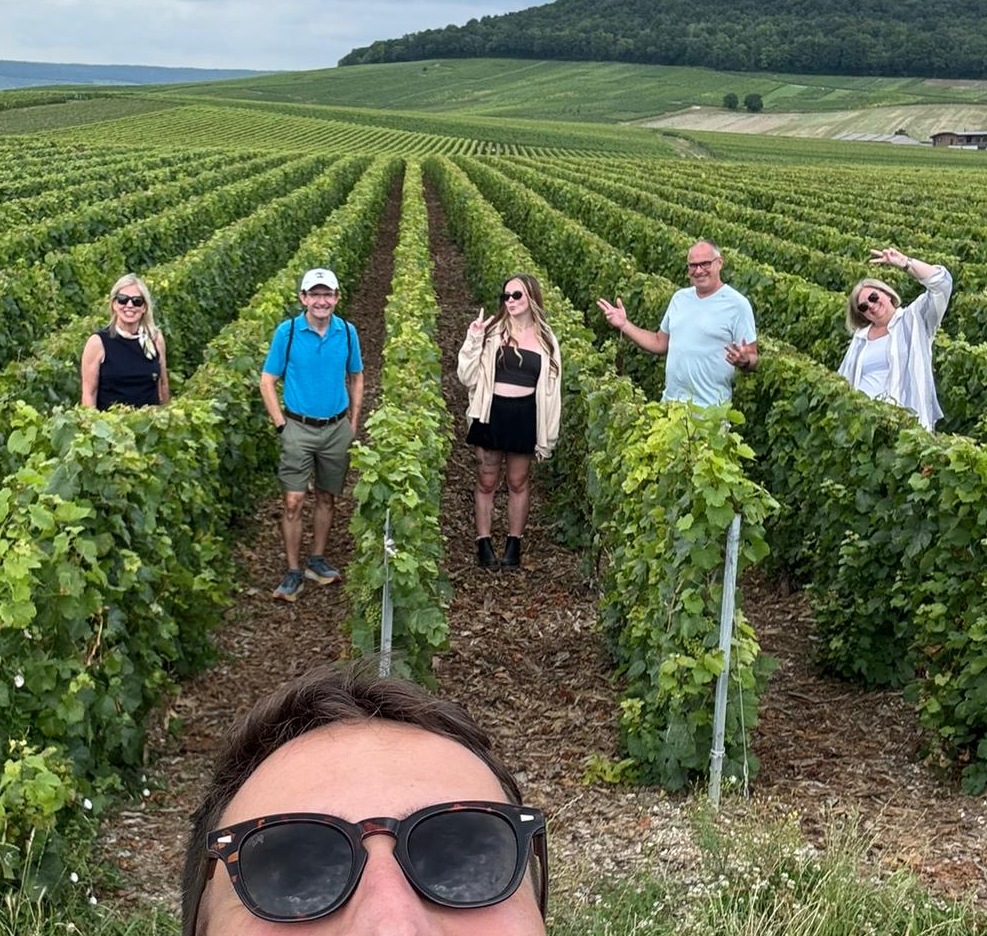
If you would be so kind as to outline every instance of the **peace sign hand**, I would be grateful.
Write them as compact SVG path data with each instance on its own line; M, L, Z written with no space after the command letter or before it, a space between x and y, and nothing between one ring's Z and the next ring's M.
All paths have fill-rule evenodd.
M597 303L598 307L602 310L609 324L621 331L628 322L627 313L625 308L621 299L617 298L615 305L603 298L598 298Z
M483 335L489 322L492 320L493 316L484 318L484 310L482 306L476 319L472 320L469 326L469 333L474 336L478 337Z
M898 267L904 269L909 259L904 253L893 247L887 247L882 249L870 249L871 258L869 262L873 264L884 264Z

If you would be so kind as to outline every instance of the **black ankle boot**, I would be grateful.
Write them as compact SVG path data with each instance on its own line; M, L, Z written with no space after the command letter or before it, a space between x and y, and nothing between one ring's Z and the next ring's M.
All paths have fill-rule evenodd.
M507 536L504 553L500 564L503 569L517 569L520 567L521 549L521 537L515 536Z
M477 546L477 558L478 564L481 568L492 569L500 569L500 562L496 556L492 546L491 536L485 537L477 538L476 542Z

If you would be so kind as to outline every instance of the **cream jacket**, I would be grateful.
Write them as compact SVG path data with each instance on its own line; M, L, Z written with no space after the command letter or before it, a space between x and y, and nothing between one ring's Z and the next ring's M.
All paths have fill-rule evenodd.
M484 346L484 336L468 333L459 353L457 373L460 381L469 389L468 418L488 423L494 394L495 356L500 346L497 339L488 340ZM549 458L558 439L561 410L561 361L559 345L553 333L552 339L552 355L558 367L558 374L552 374L549 355L540 348L541 370L535 390L536 414L536 456L540 459Z

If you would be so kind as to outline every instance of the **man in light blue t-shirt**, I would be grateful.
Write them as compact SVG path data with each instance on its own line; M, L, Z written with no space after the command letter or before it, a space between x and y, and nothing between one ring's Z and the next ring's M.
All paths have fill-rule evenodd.
M608 322L645 350L658 354L667 354L666 379L662 400L692 401L704 407L731 400L735 369L750 373L756 368L758 359L755 322L750 302L739 292L723 282L720 277L723 261L720 251L713 241L700 240L691 247L687 256L687 269L692 286L678 290L672 297L657 332L633 325L628 319L622 301L618 298L615 306L602 297L598 303Z

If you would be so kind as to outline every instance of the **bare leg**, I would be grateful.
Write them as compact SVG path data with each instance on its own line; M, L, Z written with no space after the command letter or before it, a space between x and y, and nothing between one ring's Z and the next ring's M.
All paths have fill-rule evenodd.
M477 446L475 450L477 462L477 482L474 495L476 532L478 538L489 537L491 533L495 491L499 483L503 453L485 449Z
M324 556L334 515L335 496L328 492L316 489L313 513L313 532L312 555L319 556Z
M285 491L284 496L284 509L282 519L282 532L286 556L289 569L299 569L301 540L302 536L302 515L306 492Z
M507 511L509 530L509 535L520 537L523 533L528 517L530 506L530 488L529 481L532 456L508 452L506 456L507 466L508 503Z

